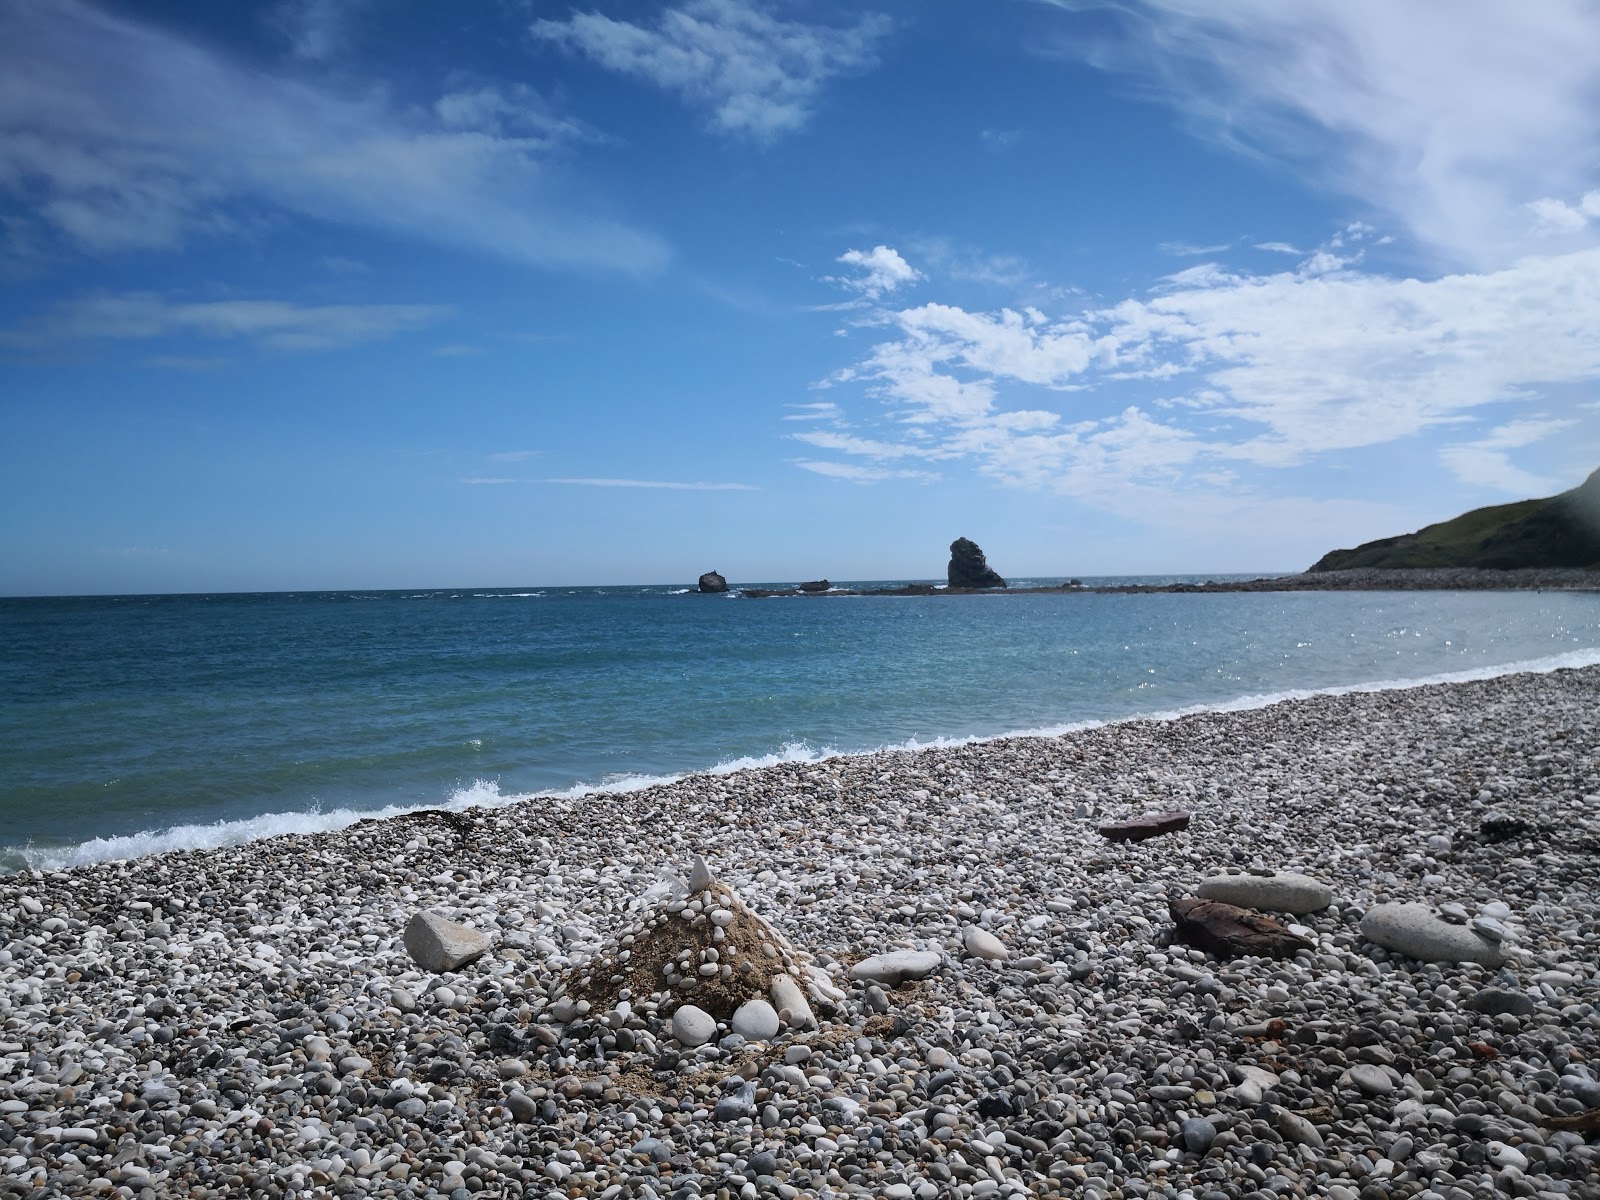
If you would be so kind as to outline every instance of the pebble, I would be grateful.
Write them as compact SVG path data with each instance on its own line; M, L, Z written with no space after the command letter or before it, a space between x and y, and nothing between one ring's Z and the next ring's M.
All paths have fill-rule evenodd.
M1195 891L1199 897L1247 908L1295 914L1307 914L1327 908L1333 901L1332 889L1324 882L1296 872L1281 871L1267 874L1216 875L1203 880Z
M0 879L0 1176L22 1194L185 1195L583 1196L622 1200L1068 1195L1146 1200L1417 1197L1576 1196L1600 1173L1600 1147L1541 1121L1600 1104L1599 925L1591 850L1600 832L1600 670L1590 668L1399 691L1315 697L1245 712L1126 722L1073 733L691 776L629 794L553 797L461 814L474 837L424 814L321 834ZM1338 902L1298 917L1306 948L1285 959L1216 959L1168 942L1167 898L1206 876L1259 882L1297 874L1338 882ZM1498 921L1516 974L1485 964L1386 953L1362 935L1372 911L1440 899L1459 908L1455 934L1494 949L1467 922ZM482 933L490 949L442 976L413 960L403 930L422 911ZM1107 844L1061 816L1079 802L1091 812L1192 811L1188 835ZM1490 805L1530 832L1426 856L1417 830L1474 829ZM696 945L675 980L634 976L657 933ZM909 947L923 958L919 984L852 974L852 967ZM575 984L610 945L609 995ZM1003 936L1004 958L975 955L967 930ZM773 1014L751 1027L743 1007L762 994ZM705 1040L675 1036L698 1008ZM715 990L760 970L733 1002Z
M716 1020L708 1013L693 1004L682 1004L675 1009L671 1022L671 1035L681 1044L687 1047L697 1047L711 1040L716 1035Z
M998 937L975 925L967 925L963 931L963 944L968 954L981 959L996 962L1005 961L1009 956L1008 950ZM907 974L907 978L916 978L921 976Z
M734 1013L731 1022L732 1030L750 1041L767 1041L777 1036L780 1026L778 1014L771 1004L764 999L756 998L743 1003Z
M1425 905L1417 903L1383 903L1368 909L1361 922L1361 933L1369 940L1381 946L1423 961L1457 963L1468 962L1498 967L1505 959L1499 946L1478 936L1469 929L1446 922Z
M925 978L938 968L943 957L936 951L900 950L868 957L851 968L849 972L850 979L871 981L890 988L895 988L906 982Z

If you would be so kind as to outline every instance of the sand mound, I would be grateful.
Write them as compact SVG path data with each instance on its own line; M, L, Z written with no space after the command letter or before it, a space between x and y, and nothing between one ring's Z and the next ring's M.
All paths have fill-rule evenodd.
M747 999L768 998L777 977L787 975L818 999L835 1000L841 996L807 954L792 944L775 926L749 908L727 885L713 878L702 860L697 857L687 893L661 902L594 957L571 972L566 983L566 994L588 1000L594 1009L605 1011L624 999L636 1004L653 997L662 1015L681 1003L691 1003L720 1019L728 1019Z

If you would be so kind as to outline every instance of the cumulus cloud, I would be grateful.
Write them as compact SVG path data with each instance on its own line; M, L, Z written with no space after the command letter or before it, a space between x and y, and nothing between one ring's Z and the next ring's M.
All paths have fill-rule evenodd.
M875 315L894 332L825 383L835 390L857 385L880 404L879 415L852 413L841 400L829 425L798 435L798 441L837 454L842 476L860 482L896 478L896 463L907 458L965 464L1009 485L1079 496L1120 511L1154 511L1175 496L1189 497L1219 520L1250 499L1235 470L1270 471L1437 432L1472 429L1485 416L1528 405L1546 389L1600 381L1600 247L1562 255L1528 258L1498 271L1423 279L1388 276L1309 259L1296 270L1256 274L1209 266L1171 276L1148 294L1057 318L1033 308L984 312L938 302ZM1440 465L1475 485L1528 494L1551 482L1513 466L1507 454L1567 427L1566 418L1501 417L1488 436L1458 435L1438 450ZM1133 388L1138 403L1108 403Z
M1368 0L1246 0L1220 5L1191 0L1055 0L1062 9L1104 8L1124 17L1122 38L1087 37L1078 23L1065 24L1056 51L1140 79L1205 132L1237 147L1296 162L1323 183L1395 216L1449 262L1484 267L1503 266L1531 248L1524 205L1541 198L1579 195L1594 185L1593 165L1600 156L1600 12L1584 0L1505 5L1498 0L1397 4Z
M91 295L61 306L24 327L0 331L0 342L17 348L34 349L56 343L105 339L149 339L178 336L252 341L272 349L296 351L333 349L387 338L433 325L454 315L449 307L426 305L303 305L287 301L258 299L193 302L171 300L152 292Z
M869 299L874 300L925 277L910 265L895 249L879 244L869 251L850 249L835 261L858 270L859 274L853 277L837 278L833 280Z
M323 82L242 65L164 29L70 0L9 0L0 10L0 199L11 198L30 225L94 253L174 248L195 237L247 233L267 214L287 213L541 266L593 266L639 272L661 266L668 252L659 239L595 212L592 204L572 195L549 159L554 148L582 131L540 110L527 93L459 93L443 98L436 112L396 106L381 90L353 94Z
M653 27L608 17L598 12L577 12L564 21L541 19L530 26L534 37L585 56L609 70L638 78L679 95L694 105L709 108L713 129L765 143L804 127L822 85L834 77L872 66L877 45L890 29L888 19L870 13L846 28L779 20L757 5L733 0L692 0L662 13Z

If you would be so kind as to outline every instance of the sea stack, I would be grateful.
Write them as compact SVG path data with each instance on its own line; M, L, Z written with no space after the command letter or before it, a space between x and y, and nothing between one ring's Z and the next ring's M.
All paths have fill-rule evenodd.
M947 573L948 587L968 589L1006 588L1008 583L987 564L985 555L975 542L961 536L950 545L951 556Z
M711 571L701 575L698 580L698 590L703 593L726 593L729 589L727 581L719 572Z

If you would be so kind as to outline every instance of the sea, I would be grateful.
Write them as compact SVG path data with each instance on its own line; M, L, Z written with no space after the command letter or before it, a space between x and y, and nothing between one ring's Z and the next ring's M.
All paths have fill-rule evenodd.
M1041 594L753 598L661 585L0 599L0 872L36 870L346 826L365 816L632 790L683 775L894 749L919 749L1018 734L1054 734L1106 722L1260 706L1285 698L1600 663L1600 594L1555 591ZM1086 579L1085 584L1197 582L1222 575Z

